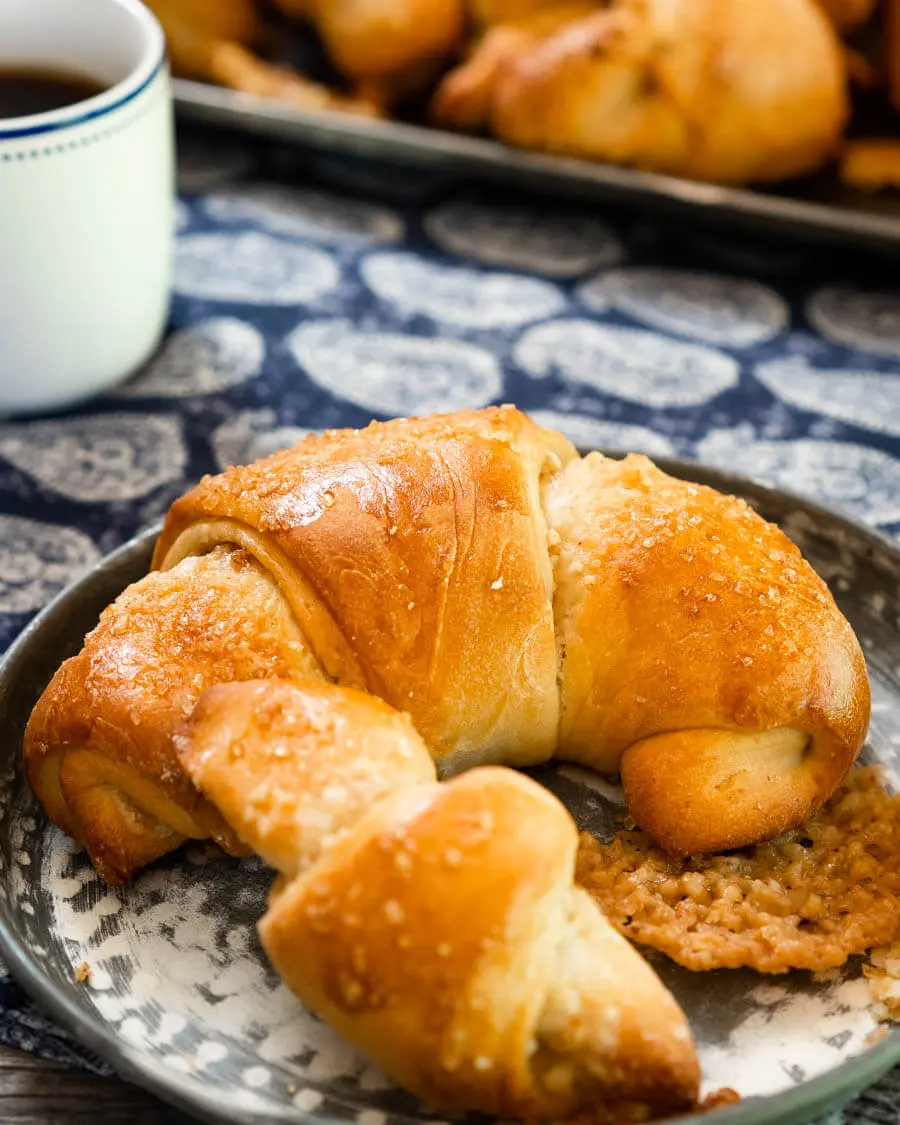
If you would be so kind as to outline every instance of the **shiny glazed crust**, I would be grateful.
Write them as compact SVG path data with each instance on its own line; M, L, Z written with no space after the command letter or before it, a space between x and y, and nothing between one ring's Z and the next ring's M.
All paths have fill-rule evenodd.
M79 654L64 662L34 709L25 734L25 759L30 783L50 816L62 829L85 845L98 872L110 883L122 883L144 865L179 846L186 838L215 839L229 852L245 852L215 808L201 798L180 767L171 739L175 727L189 715L202 692L214 683L253 678L315 674L317 667L275 585L248 555L221 545L205 556L187 559L169 573L154 572L125 591L104 613Z
M537 427L516 410L500 409L373 425L361 431L340 431L309 439L264 461L206 479L172 506L153 561L162 568L229 537L255 553L274 571L307 639L329 676L369 691L414 717L417 729L447 771L490 761L522 766L548 759L555 748L558 719L557 667L552 604L552 579L541 486L577 453L565 438Z
M119 880L189 836L226 834L180 772L171 744L172 732L207 687L232 680L319 675L374 694L410 716L445 776L478 764L527 765L559 755L623 777L633 817L673 854L715 851L763 840L799 822L831 795L861 748L869 718L869 686L859 644L826 588L784 535L738 501L665 475L645 459L579 458L563 436L540 429L513 408L498 408L313 435L291 450L203 481L172 507L157 548L154 573L121 596L75 658L62 667L35 710L24 743L32 785L54 820L86 844L104 877Z
M744 501L669 477L644 457L632 455L620 463L594 454L571 464L546 487L546 510L554 532L555 612L561 659L561 718L558 755L607 772L621 772L632 817L671 852L681 854L723 850L769 838L798 823L830 796L854 762L868 723L870 700L865 664L856 637L826 587L783 532L762 520Z
M181 762L202 791L220 807L239 834L282 872L259 930L267 955L293 991L396 1080L429 1105L512 1116L565 1115L597 1103L644 1102L657 1112L687 1108L697 1100L698 1064L685 1017L647 964L612 928L586 894L572 887L577 837L573 820L557 800L535 783L509 770L488 766L439 786L429 752L407 720L370 695L322 683L269 681L212 688L176 739Z
M309 18L313 22L327 47L330 57L342 73L356 81L385 78L443 57L453 51L461 41L465 25L465 0L275 0L276 5L292 16Z

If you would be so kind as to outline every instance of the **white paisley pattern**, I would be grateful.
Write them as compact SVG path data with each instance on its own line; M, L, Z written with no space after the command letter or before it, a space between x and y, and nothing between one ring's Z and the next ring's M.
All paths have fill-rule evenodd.
M266 877L255 861L246 862L230 887L221 886L222 871L193 850L174 872L144 871L123 893L97 885L72 842L57 834L53 851L42 858L42 881L55 889L52 923L91 968L90 1000L119 1037L155 1059L156 1065L188 1075L195 1081L228 1090L229 1103L248 1113L263 1114L285 1099L285 1082L328 1090L328 1083L340 1079L372 1089L391 1088L386 1079L322 1021L303 1008L277 978L254 947L251 911L263 912ZM88 908L82 906L85 885L93 887Z
M502 390L502 376L498 362L490 352L470 344L455 341L372 332L357 332L348 321L320 321L301 324L288 339L288 346L300 366L317 385L364 409L388 415L404 415L410 412L428 413L483 406L497 399Z
M445 250L489 265L532 271L551 277L577 277L591 270L619 263L624 255L623 245L610 226L586 215L547 212L541 208L518 205L494 206L470 200L448 202L432 210L425 218L425 229L434 242Z
M90 538L76 529L9 515L0 515L0 613L24 613L39 609L56 594L90 567L99 561L100 553Z
M696 451L700 459L728 470L758 478L790 491L813 496L830 505L848 509L856 515L874 522L887 523L900 520L900 461L883 452L852 443L804 439L775 441L755 440L752 428L738 427L728 430L713 430L697 444Z
M187 296L214 301L231 301L255 305L287 305L312 301L337 288L341 278L339 267L331 256L321 249L283 240L261 232L249 231L240 233L202 233L187 235L178 241L175 260L175 290Z
M565 320L538 326L524 333L515 350L515 359L532 377L541 378L556 372L620 398L653 407L683 407L699 405L736 386L739 379L739 366L731 357L707 347L662 338L650 332L602 325L586 320Z
M178 419L167 415L107 414L0 426L0 455L49 490L69 499L82 502L130 501L145 496L158 486L182 478L187 462L187 453Z
M588 308L602 310L611 306L653 327L713 344L736 348L743 348L771 340L788 326L788 306L773 290L756 282L713 273L642 267L613 270L587 282L578 289L579 296Z
M586 449L596 448L620 452L638 452L653 456L666 456L674 454L675 450L671 441L657 432L634 424L620 423L573 413L563 413L547 410L535 410L529 412L532 419L540 425L563 433L576 445Z
M758 365L753 369L756 379L784 402L798 408L883 433L900 435L900 380L895 374L848 370L822 370L812 367L801 357L775 360Z
M280 450L292 447L312 431L303 427L279 426L274 410L264 409L239 413L215 429L210 439L218 467L223 470L233 465L246 465Z
M206 196L202 206L206 214L223 223L254 222L274 233L305 239L317 243L354 246L393 243L401 240L404 234L404 224L399 216L387 207L313 190L302 190L267 184L253 184Z
M565 297L557 287L548 282L512 274L480 271L458 266L442 266L404 252L383 252L369 256L361 265L362 277L371 290L381 299L395 306L406 315L422 315L463 328L484 329L515 327L553 315L565 307Z
M900 293L893 291L865 291L852 286L833 285L821 288L812 294L806 305L807 316L814 328L826 339L883 356L900 357Z
M177 398L198 395L208 395L242 383L260 375L265 357L265 340L259 330L243 321L228 317L209 320L175 333L168 339L162 349L140 374L119 392L126 397L152 397Z

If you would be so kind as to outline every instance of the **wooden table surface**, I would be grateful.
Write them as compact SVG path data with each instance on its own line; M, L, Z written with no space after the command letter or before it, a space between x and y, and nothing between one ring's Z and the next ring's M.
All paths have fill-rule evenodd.
M187 1116L139 1089L116 1079L99 1078L56 1063L46 1062L19 1051L0 1046L0 1124L5 1125L132 1125L198 1125L196 1119ZM846 1125L900 1125L900 1104L895 1090L882 1088L865 1092L855 1103L855 1112L845 1118Z
M146 1093L119 1080L95 1077L59 1064L46 1062L19 1051L0 1046L0 1121L5 1125L106 1125L197 1125L196 1120L178 1112Z

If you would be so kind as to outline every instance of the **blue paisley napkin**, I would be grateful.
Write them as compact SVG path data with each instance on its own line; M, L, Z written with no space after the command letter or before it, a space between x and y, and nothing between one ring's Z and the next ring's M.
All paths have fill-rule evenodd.
M900 532L900 295L874 264L849 257L606 210L495 194L422 175L206 135L181 138L175 289L170 335L156 358L126 386L68 416L0 423L0 651L50 597L113 548L157 519L193 478L292 444L309 429L363 425L374 418L512 401L582 444L698 458L816 496L892 533ZM0 977L0 1041L100 1071L102 1065L28 1002L12 979ZM899 1071L830 1120L896 1122Z

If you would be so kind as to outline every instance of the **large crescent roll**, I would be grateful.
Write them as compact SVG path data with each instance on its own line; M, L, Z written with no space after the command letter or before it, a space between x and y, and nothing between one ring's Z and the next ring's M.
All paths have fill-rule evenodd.
M569 441L505 407L384 423L312 437L263 461L206 478L172 506L156 549L154 571L109 609L79 656L63 665L37 705L26 732L25 754L32 786L55 822L84 842L105 878L119 880L190 835L226 836L182 773L170 742L175 728L211 684L264 677L295 679L312 674L372 693L410 716L445 776L479 764L529 765L560 757L622 775L632 817L674 855L721 850L760 841L799 823L831 795L859 753L869 720L869 686L860 646L826 587L784 534L738 500L664 474L645 458L579 457Z
M566 438L538 427L516 410L489 410L372 426L362 431L335 431L254 465L207 478L171 507L153 562L163 570L226 541L243 547L275 576L300 628L329 678L368 690L412 715L419 731L447 771L487 762L526 766L549 759L556 745L559 712L552 573L541 493L548 480L578 454Z
M438 785L431 756L409 720L370 695L320 682L271 681L217 686L206 693L176 740L181 761L196 783L242 837L281 872L259 929L263 945L275 968L299 997L424 1103L443 1109L474 1109L507 1117L558 1118L595 1105L644 1104L657 1113L688 1108L697 1101L698 1067L692 1035L676 1003L647 964L612 928L586 893L572 885L578 836L572 819L556 798L532 781L505 768L485 767Z

